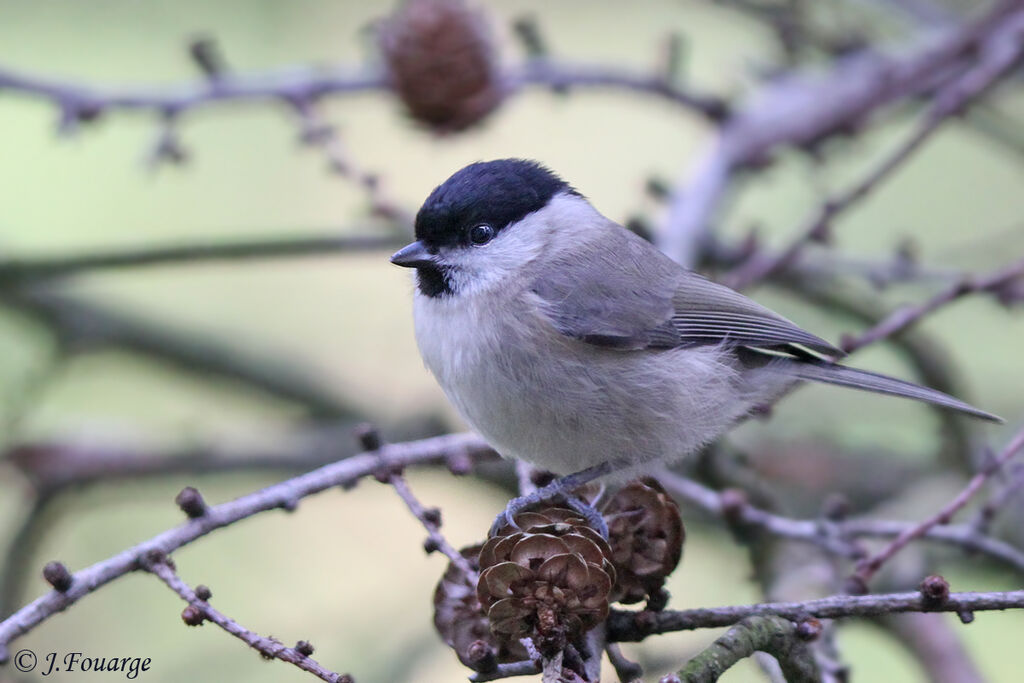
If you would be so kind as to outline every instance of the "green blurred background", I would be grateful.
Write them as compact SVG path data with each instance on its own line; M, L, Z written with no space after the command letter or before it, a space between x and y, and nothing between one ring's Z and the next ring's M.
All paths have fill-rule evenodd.
M277 104L209 107L187 115L180 132L192 159L184 167L146 171L140 161L156 130L151 115L115 113L85 127L72 139L57 138L53 106L0 91L0 256L27 255L194 240L384 229L359 188L327 172L321 152L299 145L292 114ZM367 681L461 681L467 673L431 631L429 600L445 562L421 551L422 530L391 490L366 481L351 493L328 492L304 502L296 512L263 514L174 553L182 578L212 587L217 607L249 627L289 643L307 638L325 665ZM67 290L125 311L222 340L244 351L290 358L382 424L427 411L453 416L419 359L412 336L409 274L388 264L385 252L261 263L146 268L74 279ZM649 175L677 179L712 133L703 121L658 100L618 93L579 92L564 98L534 89L512 99L479 130L439 140L408 123L396 101L380 93L332 99L324 110L357 163L380 174L388 191L411 210L451 172L471 161L512 155L540 159L568 179L610 217L622 221L638 211L661 215L642 190ZM0 65L83 82L160 85L197 78L183 46L197 32L216 36L232 69L247 71L300 63L358 63L373 58L368 23L390 10L390 3L248 0L141 2L135 0L0 2ZM47 370L55 348L50 338L22 316L0 309L0 385L6 444L17 440L94 438L160 448L203 443L258 444L296 422L298 409L229 383L183 375L155 362L121 353L89 353L61 366L28 401L23 396ZM986 271L1024 253L1024 174L1019 153L953 123L890 181L840 223L836 245L855 255L882 256L911 235L925 263ZM507 61L522 58L506 27L514 17L533 13L560 58L649 68L667 31L683 31L688 41L687 77L696 85L729 95L753 84L756 67L778 60L778 48L763 27L732 11L697 2L523 1L490 4ZM154 665L140 680L308 681L307 675L283 663L268 663L213 626L185 629L178 597L147 575L119 580L13 644L37 651L151 657ZM93 487L66 500L30 564L59 558L75 571L180 522L173 498L184 484L196 484L211 503L223 501L271 483L273 476L174 477ZM934 443L933 416L917 405L814 386L786 399L770 422L745 425L733 437L740 445L792 438L838 440L871 452L926 452ZM721 234L736 237L756 223L768 241L780 241L796 229L826 188L841 188L898 141L908 126L896 120L833 154L824 168L793 152L753 179L722 221ZM981 298L951 307L922 325L952 354L976 404L1020 424L1024 318ZM675 608L758 601L745 556L721 529L694 524L671 588ZM447 535L457 546L475 541L504 501L502 492L475 481L426 472L409 475L421 500L444 508ZM903 651L870 625L852 624L841 629L842 653L859 681L915 681L923 674ZM980 613L975 624L957 629L992 681L1020 681L1012 650L1024 634L1024 615ZM853 327L766 289L755 296L828 339ZM1019 588L1019 578L967 563L941 566L956 590ZM706 631L657 638L642 646L667 669L718 635ZM27 485L6 469L0 471L0 541L8 538L23 508ZM907 375L894 352L875 347L856 357L857 365ZM845 3L835 3L835 30L879 23L878 13L853 13ZM888 295L893 302L921 299L926 289L900 286ZM722 680L763 680L749 661ZM45 592L43 580L31 578L24 601ZM881 28L895 46L903 40L899 27ZM993 427L984 434L996 445L1008 431ZM891 510L896 517L921 513L911 505Z

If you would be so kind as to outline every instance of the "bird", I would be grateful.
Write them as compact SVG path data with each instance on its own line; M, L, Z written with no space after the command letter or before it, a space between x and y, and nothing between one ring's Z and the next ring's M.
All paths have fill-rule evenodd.
M676 462L701 449L759 408L769 405L801 383L819 382L914 399L990 421L1002 421L998 417L941 392L899 379L839 364L843 351L744 295L681 266L643 238L599 213L588 199L544 165L532 160L509 158L467 164L432 191L415 216L415 241L396 252L390 262L416 271L413 310L415 338L423 360L461 417L504 457L520 460L562 476L529 496L511 500L491 531L513 521L514 514L534 503L561 498L580 508L588 507L566 495L574 487L598 478Z

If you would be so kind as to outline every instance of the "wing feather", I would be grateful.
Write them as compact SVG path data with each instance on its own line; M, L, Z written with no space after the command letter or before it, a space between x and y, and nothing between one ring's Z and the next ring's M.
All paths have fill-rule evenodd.
M843 354L834 346L739 293L682 268L645 241L613 223L602 231L601 239L577 247L570 257L555 259L540 269L546 275L533 283L532 291L540 300L542 311L561 333L596 346L624 350L659 349L707 345L746 346L789 351L792 344L834 356Z

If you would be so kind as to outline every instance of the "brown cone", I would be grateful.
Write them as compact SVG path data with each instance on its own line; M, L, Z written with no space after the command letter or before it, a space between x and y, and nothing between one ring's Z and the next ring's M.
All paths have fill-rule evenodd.
M493 43L486 17L481 11L469 7L461 0L410 0L380 24L377 43L385 60L392 88L404 103L411 117L439 133L461 131L479 122L501 103L503 90Z
M489 619L491 631L502 641L514 641L529 635L542 653L560 651L566 644L605 620L609 610L609 594L615 579L615 571L609 560L610 549L606 541L573 511L562 508L549 508L536 512L524 512L514 517L519 529L508 526L482 546L479 559L482 572L477 588L477 596Z
M609 528L609 542L612 549L612 558L618 578L612 592L612 602L631 603L639 602L661 590L666 578L675 568L680 560L685 532L677 505L656 480L647 478L631 482L616 493L603 507L602 511Z
M474 670L486 671L498 663L520 661L529 657L519 641L500 641L490 631L488 620L481 606L475 589L462 571L451 562L436 587L434 595L434 626L445 642L454 649L460 661ZM467 559L473 569L478 569L478 556L482 546L478 544L461 549L462 555Z

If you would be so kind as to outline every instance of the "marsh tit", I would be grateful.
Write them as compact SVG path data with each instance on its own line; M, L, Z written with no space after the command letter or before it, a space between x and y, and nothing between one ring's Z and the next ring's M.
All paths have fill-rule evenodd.
M747 297L681 267L648 242L600 214L577 190L533 160L506 159L470 164L432 191L415 218L415 241L391 256L393 264L416 269L415 334L423 359L457 410L499 453L562 474L573 473L528 500L511 503L505 519L529 502L554 497L574 486L610 472L681 459L707 444L760 406L767 405L803 381L816 381L921 400L987 420L1000 419L943 393L897 379L835 364L842 351Z

